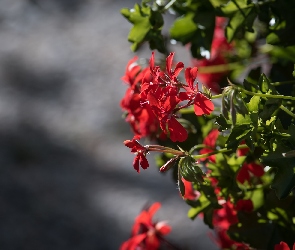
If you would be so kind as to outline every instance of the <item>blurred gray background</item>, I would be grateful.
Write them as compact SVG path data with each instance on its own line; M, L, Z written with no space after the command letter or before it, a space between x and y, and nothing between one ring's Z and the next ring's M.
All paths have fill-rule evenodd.
M209 229L199 220L192 221L187 218L188 205L181 199L169 173L165 175L160 175L154 166L138 174L132 167L133 156L123 144L123 140L133 138L130 130L121 117L122 113L119 106L119 100L123 97L126 87L119 78L124 74L126 64L134 55L129 49L127 37L131 25L118 13L122 7L132 7L136 0L0 0L0 203L0 250L7 250L116 250L123 241L128 239L134 219L146 203L160 201L163 205L156 218L169 221L174 229L168 238L182 249L217 249L208 237ZM149 57L151 52L145 48L138 55Z

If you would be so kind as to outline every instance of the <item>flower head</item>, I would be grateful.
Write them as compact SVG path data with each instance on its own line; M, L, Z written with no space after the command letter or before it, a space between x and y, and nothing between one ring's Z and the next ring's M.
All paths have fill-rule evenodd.
M275 245L274 250L291 250L288 245L288 244L282 241L280 243ZM295 244L294 242L292 250L295 250Z
M123 243L120 248L120 250L155 250L159 249L161 242L163 236L171 232L171 227L164 222L153 222L152 218L157 211L161 206L161 205L158 201L150 206L147 210L144 210L136 217L134 225L132 229L131 238Z
M141 138L138 136L133 136L135 137L131 140L125 140L124 143L127 147L131 148L131 152L136 154L136 155L133 162L133 166L135 170L139 173L140 172L139 168L139 164L143 169L147 169L149 166L149 164L146 158L146 154L148 153L148 149L140 144L138 141Z
M214 151L216 147L216 142L219 135L219 131L216 129L212 129L214 130L211 130L202 143L207 146L206 147L200 150L200 154L206 154ZM206 158L202 158L201 160L205 160L207 159L212 162L215 162L215 155L212 155Z

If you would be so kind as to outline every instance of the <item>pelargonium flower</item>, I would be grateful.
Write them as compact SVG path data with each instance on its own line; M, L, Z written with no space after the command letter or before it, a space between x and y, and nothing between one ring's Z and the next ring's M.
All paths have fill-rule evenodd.
M216 147L216 141L219 135L219 131L216 129L212 129L209 133L204 139L203 143L206 147L200 150L200 154L206 154L214 151ZM212 155L206 158L201 159L201 160L205 160L207 159L212 162L215 162L216 155Z
M220 248L221 249L231 249L246 250L250 250L251 248L247 245L243 243L237 242L233 240L228 236L227 231L231 225L238 223L237 211L236 210L234 206L230 201L226 201L221 204L223 208L214 210L213 221L214 228L216 232L216 236L210 235L212 239Z
M139 168L139 164L143 169L147 169L149 166L149 164L146 158L146 154L148 153L148 149L140 144L138 141L141 138L138 136L133 136L135 137L131 140L125 140L124 143L127 147L131 148L131 152L135 153L136 155L133 162L133 166L135 170L139 173L140 172Z
M291 250L288 245L288 244L282 241L280 243L275 245L274 250ZM294 242L292 249L293 250L295 250L295 244Z
M185 71L185 77L187 84L188 82L188 87L185 88L186 92L182 92L178 95L182 101L187 100L189 100L189 104L190 103L194 104L194 110L196 115L199 116L204 114L209 115L214 109L214 105L212 101L202 93L198 91L198 84L194 85L194 82L197 76L197 71L198 71L196 67L192 68L188 67Z
M132 229L131 238L123 243L120 248L120 250L155 250L159 249L162 240L164 235L171 233L171 227L164 222L152 222L152 218L157 211L161 206L161 205L158 201L150 206L147 210L142 211L139 216L136 217L134 225Z
M245 162L242 166L238 173L236 178L240 183L244 183L246 181L250 181L251 177L251 175L253 175L257 177L259 177L263 176L264 172L264 170L263 165L259 164L254 162L250 163Z
M154 65L154 54L153 52L150 61L150 72L152 77L152 81L149 75L145 75L142 82L140 97L141 95L142 105L149 106L158 120L161 128L164 133L170 137L173 142L179 141L181 142L187 140L187 132L183 126L177 121L177 117L175 113L177 106L181 101L178 97L179 87L177 84L177 77L183 67L183 63L177 63L175 70L171 70L174 53L170 53L166 60L166 66L167 72L162 72L159 67Z
M192 182L190 182L186 180L182 177L181 180L183 182L185 189L185 193L183 197L184 199L189 200L198 200L201 194L200 193L200 192L194 189L193 186Z
M138 135L143 137L152 136L155 134L158 129L159 125L158 121L155 116L150 107L141 105L140 91L140 85L144 76L150 74L149 68L141 69L140 65L136 64L137 57L135 57L129 61L126 68L125 75L121 78L129 87L120 103L121 108L126 112L126 116L125 120L130 124L133 131L135 135Z
M232 44L229 44L226 39L224 30L227 20L223 17L217 17L215 22L216 22L213 38L211 46L211 50L210 59L194 60L193 61L194 66L199 67L205 67L209 66L224 65L226 68L228 61L225 54L229 54L233 47ZM228 75L228 70L222 72L218 72L198 73L198 77L201 83L205 85L209 88L215 93L221 93L220 83L224 76Z
M240 199L242 200L238 200L236 204L236 210L241 211L248 212L252 212L254 208L254 207L253 203L251 199L245 199L247 200Z
M249 182L251 180L251 176L253 176L260 177L264 175L264 166L260 163L256 161L252 161L254 162L245 162L242 166L238 172L236 179L241 183L243 184L244 183L247 181ZM241 149L237 150L237 155L240 156L246 156L249 151L249 149L245 148L247 149ZM244 144L244 143L245 142L241 143Z

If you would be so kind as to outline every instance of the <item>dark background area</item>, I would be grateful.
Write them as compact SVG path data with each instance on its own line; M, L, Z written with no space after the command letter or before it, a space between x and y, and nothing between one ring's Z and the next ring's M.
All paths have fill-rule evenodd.
M118 104L126 89L120 78L124 73L126 64L134 55L130 50L127 35L131 25L118 13L122 7L132 7L135 1L126 0L0 0L0 198L0 250L72 250L117 249L122 242L128 239L134 219L144 205L148 202L160 201L163 205L155 217L161 220L167 220L174 228L168 238L182 249L217 249L207 236L209 229L198 219L192 222L186 215L189 208L181 198L169 173L165 175L160 175L154 166L138 174L132 168L133 157L122 142L133 137L129 128L121 117L122 113ZM149 57L151 51L143 50L139 54Z

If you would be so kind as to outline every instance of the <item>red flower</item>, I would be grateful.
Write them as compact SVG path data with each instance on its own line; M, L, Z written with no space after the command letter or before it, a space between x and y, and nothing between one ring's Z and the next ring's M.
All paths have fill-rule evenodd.
M236 210L242 211L249 212L253 211L254 208L253 203L251 199L246 199L248 200L238 200L236 206Z
M141 69L141 67L135 63L137 61L138 57L135 56L134 58L129 61L126 67L125 74L121 79L126 83L129 84L132 89L135 87L136 83L138 83L142 77L139 73Z
M131 238L125 242L121 245L120 250L155 250L159 249L163 235L170 233L171 227L164 222L153 223L152 218L156 212L161 206L159 202L155 203L147 210L142 211L139 216L135 219L135 223L132 229Z
M186 180L182 177L181 180L183 182L185 189L185 193L183 197L183 198L189 200L198 200L198 199L200 196L201 195L199 191L195 190L194 189L192 183Z
M139 173L140 172L139 168L139 164L143 169L147 169L149 166L149 164L146 158L146 154L148 153L148 149L141 145L138 141L141 138L137 136L133 136L135 137L131 140L125 140L124 143L127 147L131 148L131 152L135 153L136 155L133 162L133 166L135 170Z
M193 61L194 65L201 68L202 67L218 65L222 65L226 66L228 62L225 56L232 50L232 45L228 43L224 33L224 29L226 21L226 19L222 17L216 17L216 23L211 49L210 59L195 60ZM209 88L216 93L221 93L220 82L224 76L229 72L226 70L222 72L212 73L199 73L198 77L202 84L206 85Z
M233 240L228 236L227 231L231 225L238 223L237 213L235 209L233 204L229 201L227 201L222 204L223 208L214 210L213 220L213 224L217 235L215 237L211 235L212 238L215 242L220 248L221 249L232 249L245 250L249 250L250 248L249 246L243 243L237 242Z
M226 232L226 230L217 230L216 232L216 236L214 237L211 233L210 237L218 246L221 249L227 249L244 250L248 250L252 249L247 245L243 243L239 242L237 242L231 239Z
M230 225L238 223L237 213L235 209L234 210L234 205L229 201L227 201L222 204L222 208L220 209L216 209L214 212L213 221L213 225L214 225L216 229L220 229L229 230L227 229L231 226Z
M171 69L174 53L170 53L166 60L166 66L167 72L162 72L159 67L154 65L154 54L153 52L150 61L150 74L144 76L142 83L140 97L141 95L142 104L149 107L157 118L160 124L160 126L163 132L170 137L173 142L179 141L181 142L187 140L187 132L183 126L177 121L175 112L177 111L177 106L181 101L178 97L179 88L178 83L177 77L183 67L183 63L177 63L175 70ZM149 78L151 74L152 79Z
M174 56L175 53L173 52L169 54L169 55L166 59L166 69L168 76L173 82L177 83L177 77L182 69L184 68L184 64L182 62L178 62L176 65L175 70L173 70L171 69Z
M248 181L248 183L251 179L251 176L261 177L265 173L264 170L264 166L260 163L254 161L249 163L245 162L242 166L238 173L236 179L241 183L245 183L243 182ZM249 151L249 149L247 148L245 149L241 149L237 150L237 154L238 156L242 156L247 155L247 154ZM244 144L244 142L241 143Z
M198 85L194 86L194 82L197 76L197 68L192 68L188 67L185 71L185 75L186 81L188 84L188 88L185 88L187 92L181 92L180 95L180 99L183 100L188 100L191 102L188 102L194 104L194 110L196 115L199 116L204 114L209 115L214 110L214 106L213 102L198 90Z
M130 124L132 129L135 134L143 137L153 135L158 130L159 124L155 116L151 110L150 107L141 105L140 90L140 85L142 80L146 75L150 74L149 67L142 70L140 66L136 64L137 57L135 57L129 61L127 65L125 75L121 79L126 83L130 85L120 103L123 110L127 112L126 117L126 121Z
M290 249L287 243L286 243L282 241L281 240L280 244L276 244L274 248L274 250L290 250ZM295 244L294 242L292 250L295 250Z
M251 163L244 163L240 170L239 171L236 178L240 183L244 183L246 181L250 181L251 177L251 175L253 175L257 177L259 177L263 176L264 172L264 168L263 165L253 162Z
M204 145L206 145L206 147L200 150L200 154L206 154L214 151L216 147L216 141L219 135L219 131L216 129L212 129L208 135L206 137L203 142ZM212 155L206 158L200 159L203 160L203 161L207 159L212 162L215 162L215 155Z

